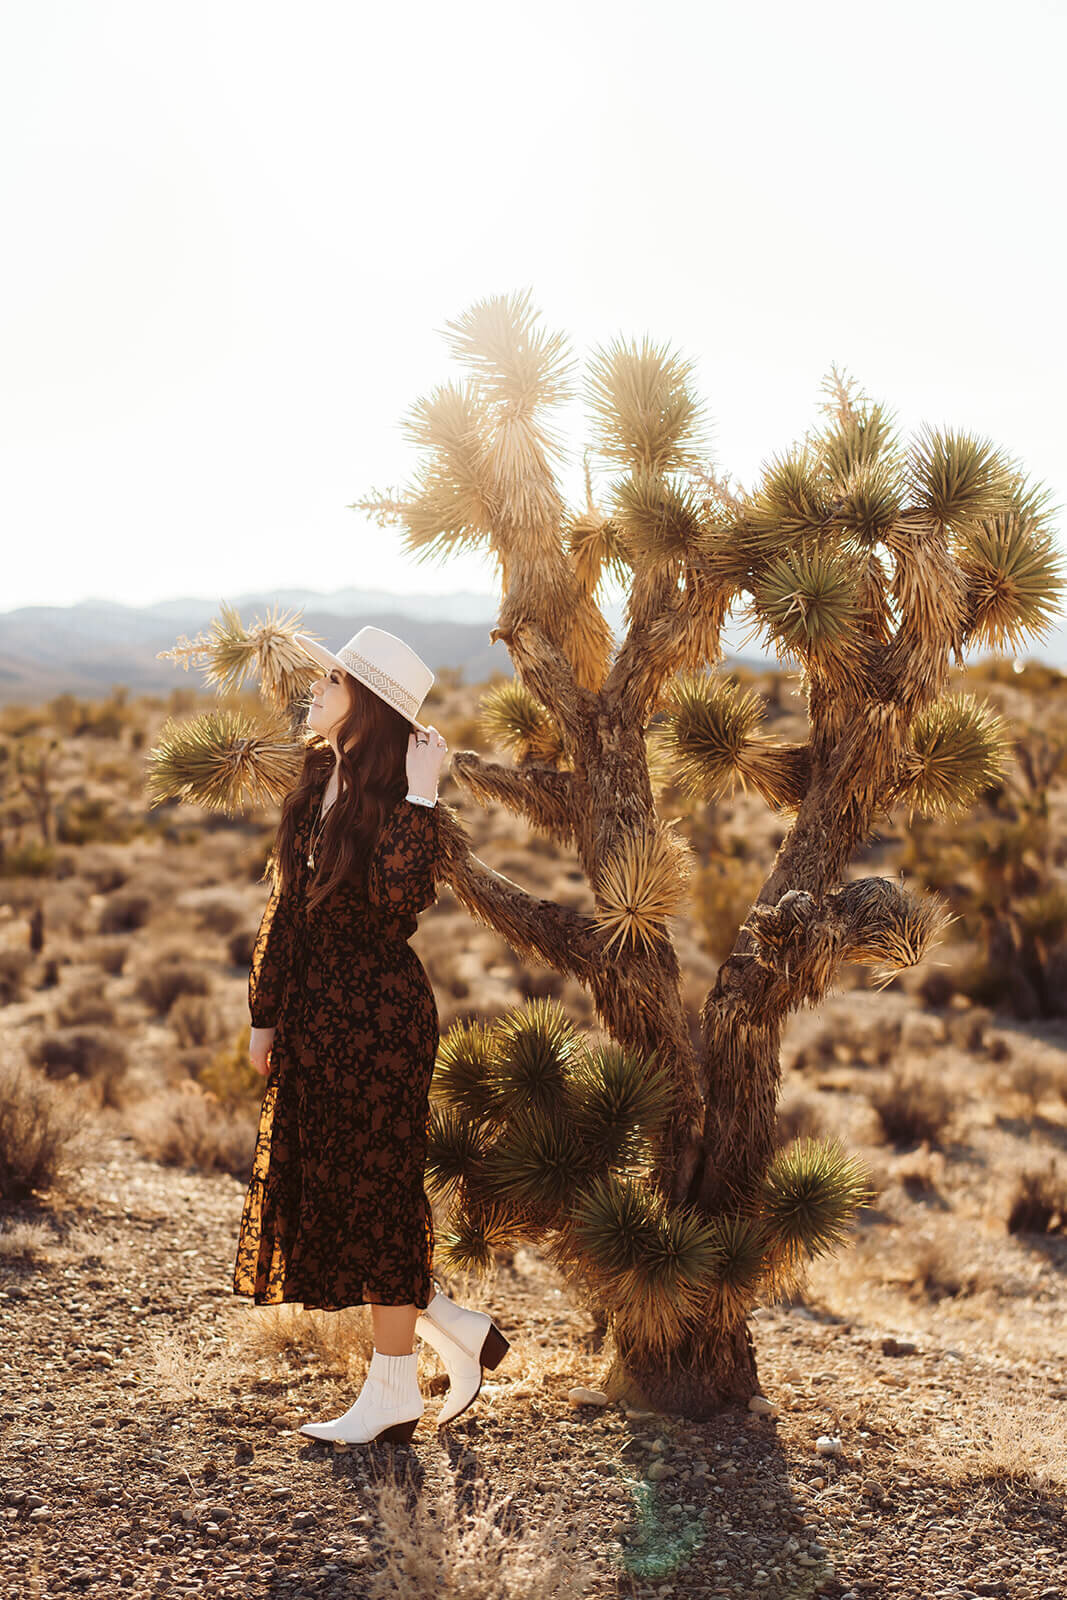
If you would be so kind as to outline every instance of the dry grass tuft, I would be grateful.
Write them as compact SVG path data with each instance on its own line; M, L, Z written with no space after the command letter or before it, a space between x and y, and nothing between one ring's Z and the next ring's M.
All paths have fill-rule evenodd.
M231 1400L233 1361L226 1341L219 1337L203 1339L187 1328L176 1330L146 1329L148 1359L151 1364L153 1394L161 1401L186 1404L193 1402L221 1405Z
M258 1119L254 1110L226 1110L199 1092L173 1090L155 1097L151 1102L126 1111L127 1124L140 1149L152 1159L166 1165L193 1167L207 1172L222 1171L246 1181L250 1176Z
M4 1225L0 1222L0 1260L12 1261L16 1260L29 1261L39 1260L49 1255L54 1236L49 1228L41 1222L22 1221Z
M955 1110L955 1098L939 1080L923 1076L914 1070L895 1069L882 1086L870 1092L870 1100L885 1138L899 1148L924 1142L937 1146Z
M37 1191L52 1189L80 1160L87 1120L84 1110L73 1105L62 1092L19 1063L6 1060L0 1063L0 1204L15 1204Z
M1026 1168L1018 1175L1006 1225L1010 1233L1054 1234L1067 1232L1067 1172L1054 1156L1045 1169Z
M368 1306L355 1306L332 1312L283 1303L240 1308L234 1320L233 1343L245 1362L263 1361L273 1368L279 1357L289 1352L305 1353L325 1368L354 1378L365 1373L373 1351L373 1330Z
M898 1465L907 1465L955 1484L982 1482L1024 1487L1040 1492L1061 1494L1067 1487L1067 1438L1059 1414L1049 1406L1047 1395L1032 1384L1020 1403L1006 1405L1001 1395L974 1393L936 1428L926 1428L907 1444L898 1459Z
M581 1513L569 1513L563 1495L539 1500L537 1522L528 1522L511 1505L511 1495L500 1497L479 1479L460 1495L459 1473L443 1460L444 1489L434 1498L426 1491L412 1490L389 1476L375 1478L372 1483L383 1566L369 1577L367 1590L370 1600L514 1600L540 1600L544 1594L559 1600L577 1600L591 1593L598 1572L583 1550Z

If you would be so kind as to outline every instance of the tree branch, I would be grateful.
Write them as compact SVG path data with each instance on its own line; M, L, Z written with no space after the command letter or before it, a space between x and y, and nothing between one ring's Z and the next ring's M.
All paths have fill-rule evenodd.
M630 626L605 686L607 694L641 724L657 701L668 679L688 668L700 668L721 659L721 630L730 604L727 587L704 580L692 566L686 570L684 587L679 587L676 575L669 569L635 577L630 604Z
M450 885L462 905L477 919L501 935L520 958L546 965L589 986L602 957L602 937L593 919L555 902L536 898L488 866L472 853L466 832L452 809L440 804L439 841L442 858L441 878Z
M558 771L554 768L532 764L516 768L484 761L474 752L462 751L453 755L451 771L480 805L500 803L563 845L573 845L575 836L575 781L573 773Z

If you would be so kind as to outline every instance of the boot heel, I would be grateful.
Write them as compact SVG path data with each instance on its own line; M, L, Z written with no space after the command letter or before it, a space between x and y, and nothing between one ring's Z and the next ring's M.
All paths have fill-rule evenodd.
M389 1441L398 1443L409 1442L413 1436L420 1419L416 1418L392 1425L375 1436L376 1441Z
M509 1341L503 1336L495 1324L492 1324L484 1339L479 1358L481 1366L490 1370L496 1368L510 1347Z

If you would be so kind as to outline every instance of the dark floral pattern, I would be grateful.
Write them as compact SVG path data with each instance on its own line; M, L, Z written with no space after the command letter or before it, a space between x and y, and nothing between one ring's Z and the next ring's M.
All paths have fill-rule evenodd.
M429 1121L429 1089L438 1043L438 1016L429 978L407 941L416 928L417 913L435 901L437 810L402 800L387 818L376 843L365 885L346 882L310 911L305 907L307 842L326 787L325 777L296 824L300 872L281 897L272 889L256 939L249 980L251 1024L276 1029L261 1109L252 1173L244 1203L233 1277L233 1291L260 1304L296 1300L308 1308L336 1309L368 1302L425 1307L432 1296L433 1218L423 1184Z

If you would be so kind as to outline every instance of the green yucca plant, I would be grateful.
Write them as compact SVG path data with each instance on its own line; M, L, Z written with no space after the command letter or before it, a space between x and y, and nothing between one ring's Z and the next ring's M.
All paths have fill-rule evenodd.
M542 326L528 291L479 299L445 329L456 374L413 405L405 422L417 461L405 487L355 504L400 530L416 560L481 548L497 566L503 591L498 628L516 672L484 700L480 728L511 764L458 752L452 773L480 805L500 804L573 855L593 898L592 910L531 895L475 857L455 813L439 808L440 874L469 912L502 936L524 961L547 966L588 990L612 1046L590 1045L553 1006L530 1007L485 1031L470 1026L445 1036L433 1086L428 1178L451 1208L439 1245L442 1263L480 1271L519 1237L537 1238L602 1312L614 1341L609 1389L701 1417L759 1387L745 1320L755 1302L794 1282L810 1255L841 1242L866 1189L845 1158L813 1145L775 1153L781 1031L793 1010L822 1000L845 962L866 963L878 984L925 957L950 920L945 900L886 878L852 878L849 865L893 808L942 816L987 809L973 845L983 899L951 910L980 925L992 973L1008 940L1034 963L1011 980L1054 991L1058 909L1026 875L1048 819L999 810L1006 728L990 709L948 694L951 664L976 647L1012 648L1049 630L1065 588L1047 496L1005 451L963 429L924 427L902 440L887 409L832 368L816 424L740 487L709 458L707 415L691 362L663 342L618 338L592 352L579 387L567 340ZM257 680L274 723L204 718L168 731L149 760L152 802L175 796L230 810L279 799L295 766L305 688L286 624L271 618L247 628L228 610L212 636L178 648L202 659L216 688ZM779 811L787 830L728 943L695 1024L671 920L684 898L691 854L665 814L683 789L695 839L715 837L701 810L737 781ZM766 737L761 700L718 675L728 618L761 630L798 685L809 724L795 744ZM583 505L566 503L559 407L581 388L589 430ZM622 636L616 640L598 601L608 577L626 588ZM1005 885L1030 903L1023 921L1008 921Z

